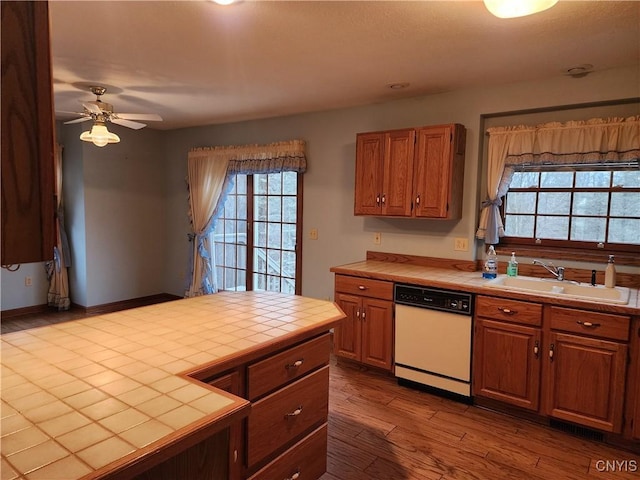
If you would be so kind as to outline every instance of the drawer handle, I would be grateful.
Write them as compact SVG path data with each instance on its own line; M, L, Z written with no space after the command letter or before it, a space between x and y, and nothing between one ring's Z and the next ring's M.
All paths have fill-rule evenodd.
M303 364L304 360L303 358L293 362L295 363L285 365L285 368L288 369L292 369L300 367Z
M298 470L290 477L288 477L284 480L297 480L300 476L300 470L298 467Z
M285 418L297 417L298 416L302 413L303 407L300 405L292 412L285 414Z
M497 307L499 311L500 311L505 314L510 315L518 314L516 310L512 310L508 308L502 307Z
M550 361L553 361L554 356L554 352L555 346L552 342L552 344L550 344L549 355Z
M536 358L538 358L539 352L539 341L537 340L536 339L535 344L533 350L533 352Z
M577 324L581 325L585 327L593 328L597 328L601 326L601 324L599 323L585 322L581 321L577 321Z
M358 288L358 289L362 291L367 290L367 287L363 285L359 285Z

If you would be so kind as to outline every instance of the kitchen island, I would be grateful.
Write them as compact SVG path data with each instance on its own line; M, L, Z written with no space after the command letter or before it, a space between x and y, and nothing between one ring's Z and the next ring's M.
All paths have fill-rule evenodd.
M310 340L316 342L345 316L333 302L268 292L223 292L218 294L174 301L2 335L2 449L2 479L46 479L169 478L189 468L199 468L203 478L224 478L228 477L229 431L251 413L251 401L223 390L204 381L223 371L269 358L293 346L298 349ZM207 469L219 469L219 473L207 473Z

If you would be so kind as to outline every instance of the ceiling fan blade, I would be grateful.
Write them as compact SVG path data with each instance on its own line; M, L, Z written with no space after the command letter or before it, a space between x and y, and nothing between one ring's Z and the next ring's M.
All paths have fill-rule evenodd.
M131 128L137 130L145 127L147 125L145 124L123 119L113 117L109 120L113 123L126 127Z
M126 113L118 113L113 115L117 117L117 118L131 120L157 121L162 121L162 117L156 114L148 114Z
M91 120L91 117L81 117L83 118L79 118L72 120L64 122L64 124L69 124L80 123L86 121Z
M88 110L89 112L97 114L101 114L103 113L100 107L94 103L92 102L85 102L82 104L84 108Z

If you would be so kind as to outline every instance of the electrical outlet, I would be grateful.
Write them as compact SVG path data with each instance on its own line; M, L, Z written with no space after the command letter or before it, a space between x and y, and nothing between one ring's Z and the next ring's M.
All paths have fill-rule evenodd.
M30 276L26 276L24 282L25 282L25 286L29 287L32 286L32 278Z
M381 233L377 232L375 233L374 234L374 244L376 245L380 245L381 243Z
M468 240L465 238L455 238L454 241L454 250L457 251L468 251Z
M312 228L309 233L309 238L312 240L317 240L318 238L318 231L316 228Z

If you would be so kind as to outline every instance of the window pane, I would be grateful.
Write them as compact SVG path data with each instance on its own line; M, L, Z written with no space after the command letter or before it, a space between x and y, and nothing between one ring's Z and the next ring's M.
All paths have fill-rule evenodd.
M536 238L568 240L568 229L569 221L568 217L554 216L537 216L536 234Z
M277 223L269 223L268 225L267 246L271 248L280 248L281 242L281 224Z
M295 281L291 279L283 278L282 281L281 291L284 293L290 294L294 294L295 292Z
M282 172L283 183L282 190L283 195L297 195L297 172Z
M268 199L268 220L271 222L279 222L282 220L282 216L281 197L279 196L269 196Z
M247 197L244 195L237 197L237 217L242 219L246 219L247 217Z
M263 221L267 219L267 197L263 195L254 195L254 219L259 221Z
M534 230L534 216L530 215L507 215L505 221L505 234L508 236L529 238L533 238Z
M262 274L254 273L254 275L253 279L254 283L253 286L254 290L262 291L266 290L266 275Z
M617 243L639 244L640 219L610 218L608 242Z
M237 266L236 259L237 259L236 254L236 249L235 245L231 244L225 244L224 247L225 252L224 265L228 267L233 267Z
M577 171L576 174L576 187L580 188L595 187L605 188L609 187L610 183L611 176L611 172L607 171Z
M284 224L282 227L282 249L289 250L294 250L296 243L296 224Z
M282 191L282 177L281 173L268 174L268 194L273 195L280 195Z
M569 214L570 202L571 197L569 192L554 193L546 192L541 192L539 195L538 213L545 214Z
M243 174L237 174L236 177L235 184L235 188L238 194L246 195L247 193L247 176Z
M253 180L254 194L258 194L265 195L267 192L268 174L253 174Z
M534 188L538 186L539 176L539 172L514 172L510 185L510 188Z
M578 215L601 216L607 216L608 200L608 193L598 192L576 192L574 195L573 214Z
M611 210L610 215L614 216L629 217L640 217L640 193L632 192L613 192L611 200ZM639 237L640 233L638 233Z
M276 292L280 291L280 277L276 276L272 276L270 275L268 276L267 277L267 285L266 287L267 291L276 291Z
M281 256L279 250L273 250L269 249L267 252L267 273L270 274L279 275L281 268L281 262L280 264Z
M254 232L254 243L256 247L266 247L266 223L262 222L256 222L254 225L255 234Z
M254 272L258 272L265 273L267 270L267 264L266 260L267 258L266 253L266 249L260 248L254 248Z
M296 256L294 252L288 252L284 251L286 252L282 252L282 275L286 277L295 278L296 264Z
M626 188L633 188L631 187L640 188L640 170L626 170L622 171L613 172L613 185Z
M520 192L513 192L508 194L508 200L506 203L506 209L507 213L535 213L536 193Z
M541 172L541 188L553 188L572 187L573 181L574 172Z
M606 218L588 217L575 217L572 219L571 236L570 240L578 241L605 242Z
M238 268L245 269L247 268L246 262L247 258L247 247L245 246L238 246L237 249L237 262L236 264Z
M283 197L282 216L283 222L296 223L297 217L297 197Z

